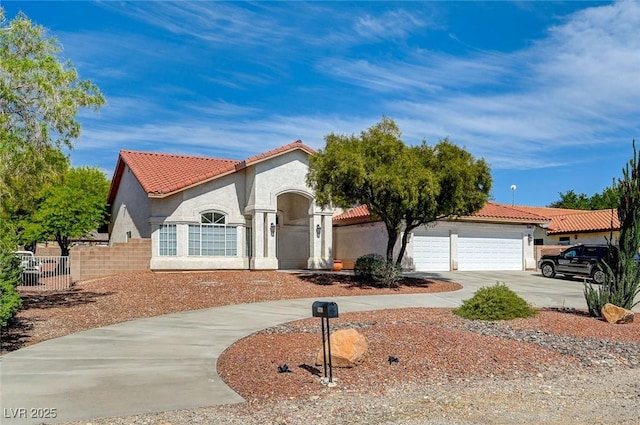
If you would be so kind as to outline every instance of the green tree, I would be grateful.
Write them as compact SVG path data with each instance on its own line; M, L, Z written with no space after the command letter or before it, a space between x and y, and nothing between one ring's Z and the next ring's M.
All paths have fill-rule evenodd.
M52 148L45 148L46 152L36 157L27 158L28 154L15 157L22 165L22 172L6 176L4 181L6 193L15 194L3 198L0 210L0 220L4 223L5 231L10 229L10 233L17 236L17 242L28 250L36 252L36 243L39 241L32 238L25 231L25 225L31 222L32 216L37 209L43 195L48 188L62 182L63 174L68 168L68 158L59 150Z
M314 191L317 204L324 206L334 205L345 209L357 205L367 205L371 213L385 224L388 236L386 251L386 260L392 262L395 245L404 225L400 250L395 262L399 265L405 252L409 233L417 227L445 217L470 214L480 209L487 200L491 185L490 169L484 160L475 160L472 155L445 139L432 147L423 142L420 146L409 147L400 139L401 133L395 122L384 116L379 123L362 132L359 136L330 134L325 137L326 146L311 157L307 182Z
M9 248L10 245L6 237L4 240L0 240L0 328L5 327L9 319L13 317L21 306L21 299L16 289L20 282L20 260L12 252Z
M607 302L630 310L639 303L634 301L640 293L640 267L637 259L640 242L640 162L634 139L633 144L633 157L623 170L623 177L618 180L615 191L618 195L618 206L617 211L620 224L620 233L618 239L618 254L612 256L602 263L605 273L605 278L602 285L596 288L591 284L585 284L584 292L590 314L597 317L601 315L601 309ZM609 240L610 249L616 249L612 247L613 241Z
M583 193L577 194L573 189L566 192L559 192L560 200L557 201L549 205L549 207L556 208L561 208L585 210L591 210L614 209L618 207L619 203L619 194L615 183L613 186L605 188L602 193L596 193L590 197Z
M104 222L106 217L106 199L109 186L109 182L103 172L96 167L86 167L72 168L65 174L62 184L49 188L43 195L43 200L34 214L30 223L25 223L25 233L29 238L40 241L47 240L54 238L59 245L63 256L68 256L71 239L84 236L101 226Z
M4 11L0 7L0 220L4 226L3 231L19 231L16 222L32 213L36 200L33 196L43 187L57 182L68 166L63 150L72 148L74 140L79 137L81 127L76 117L80 108L97 108L104 103L104 98L97 87L90 81L80 79L76 70L68 61L60 62L57 57L62 51L57 39L48 36L44 28L33 24L22 12L9 22L4 19Z

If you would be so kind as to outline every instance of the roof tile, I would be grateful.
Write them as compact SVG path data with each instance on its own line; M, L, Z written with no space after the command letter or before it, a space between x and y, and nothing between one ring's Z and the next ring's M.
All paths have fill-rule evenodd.
M552 217L551 221L547 230L549 234L573 233L582 232L588 232L614 230L620 230L620 225L616 210L610 209L608 210L582 211L584 212L556 216Z
M147 193L160 195L168 194L195 184L235 170L235 165L240 161L233 160L203 157L146 152L128 151L121 151L120 156L129 167Z

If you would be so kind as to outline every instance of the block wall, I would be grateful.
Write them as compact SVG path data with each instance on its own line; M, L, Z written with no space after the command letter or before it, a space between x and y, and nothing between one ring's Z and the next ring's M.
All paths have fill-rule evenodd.
M128 272L145 271L150 270L151 248L151 239L131 239L125 243L115 243L111 246L77 246L72 249L70 253L70 257L71 271L73 282L91 279Z

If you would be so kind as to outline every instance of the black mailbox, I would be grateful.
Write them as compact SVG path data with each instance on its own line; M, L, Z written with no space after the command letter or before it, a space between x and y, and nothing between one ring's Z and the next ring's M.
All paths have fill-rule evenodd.
M317 301L312 303L312 317L337 318L338 316L338 305L334 302Z

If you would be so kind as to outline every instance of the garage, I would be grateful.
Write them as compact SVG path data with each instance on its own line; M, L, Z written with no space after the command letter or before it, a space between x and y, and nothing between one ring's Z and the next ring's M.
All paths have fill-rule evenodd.
M414 254L414 264L417 271L450 271L450 240L449 236L414 236L413 250Z
M458 262L458 270L465 271L515 270L523 270L523 238L521 233L514 233L512 234L474 234L460 235L457 242Z

